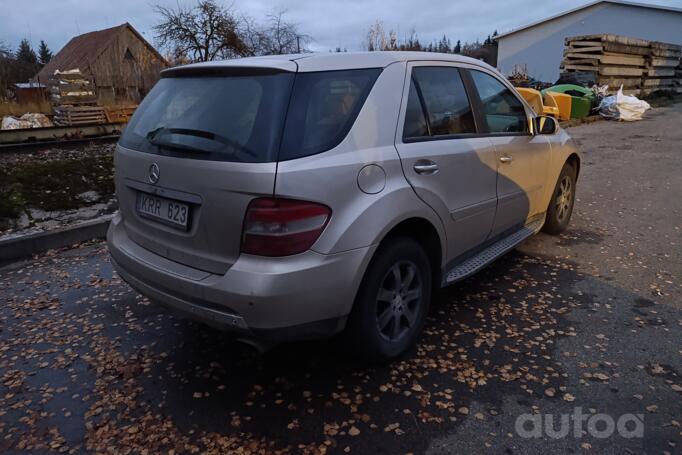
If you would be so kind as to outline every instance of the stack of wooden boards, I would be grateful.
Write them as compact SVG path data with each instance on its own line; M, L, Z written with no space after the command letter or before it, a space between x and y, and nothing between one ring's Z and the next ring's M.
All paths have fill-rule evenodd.
M668 90L682 92L682 71L678 71L682 57L682 46L673 44L657 42L609 34L578 36L566 38L563 60L560 68L562 73L590 72L594 74L595 82L599 85L608 84L611 91L615 91L622 85L624 94L644 96L660 90Z
M101 124L106 123L106 116L103 108L97 105L97 97L92 83L77 69L65 71L56 71L48 83L54 112L54 124L62 126Z
M680 74L682 55L682 46L672 44L656 42L651 42L651 54L647 60L646 70L643 80L642 90L649 93L658 90L667 90L682 93L682 74Z
M109 123L127 123L130 119L135 111L138 105L123 105L121 106L106 106L105 111L106 117Z

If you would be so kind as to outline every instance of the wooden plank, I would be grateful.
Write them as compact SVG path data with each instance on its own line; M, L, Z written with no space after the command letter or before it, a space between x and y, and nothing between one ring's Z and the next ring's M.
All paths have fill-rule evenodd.
M570 41L568 44L573 47L581 47L585 46L589 47L594 46L599 46L601 45L601 41Z
M569 58L588 59L593 59L598 60L601 58L601 54L594 54L578 53L574 53L573 52L565 54L565 58Z
M566 59L565 61L564 59L564 64L571 65L587 65L598 66L599 60L589 59Z
M606 76L641 76L645 69L633 67L619 66L599 66L599 74Z
M649 45L654 49L661 49L665 50L682 51L682 45L654 41Z
M597 80L598 85L602 85L606 84L610 87L619 87L622 85L623 87L632 88L641 86L642 79L638 77L630 78L620 78L612 77L614 78L604 77L598 77Z
M675 75L675 69L673 68L651 68L647 70L646 69L648 77L649 76L666 77L671 77Z
M646 87L658 87L669 86L674 85L675 81L674 79L654 79L648 78L650 79L644 79L643 82L643 86Z
M680 59L663 58L655 57L651 57L649 62L649 66L660 67L676 67L680 64Z
M581 53L600 52L604 51L602 46L595 46L593 47L589 47L577 48L569 47L570 52Z
M630 46L649 47L651 42L650 41L637 38L627 37L621 35L609 34L593 34L591 35L585 35L569 37L565 39L566 43L573 41L599 41L603 43L616 43Z
M71 84L70 82L66 84L51 85L51 92L61 94L68 92L82 92L80 91L93 92L94 94L94 87L89 84L75 83Z
M581 71L596 72L598 68L598 67L593 66L579 65L566 65L565 64L564 69L568 70Z
M658 57L664 57L681 58L682 56L682 52L678 51L669 50L661 49L652 49L651 54Z
M605 54L601 56L600 61L603 64L623 65L636 66L644 66L645 62L644 57L638 56L622 56L622 54L615 55L611 54Z
M621 53L625 54L642 55L650 55L651 49L647 47L636 46L626 45L618 43L604 43L603 46L605 52Z

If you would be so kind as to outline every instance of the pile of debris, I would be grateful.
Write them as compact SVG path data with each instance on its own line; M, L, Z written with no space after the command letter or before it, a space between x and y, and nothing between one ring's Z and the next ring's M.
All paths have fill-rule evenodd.
M656 91L665 90L682 92L682 79L675 68L679 68L682 55L682 46L608 34L569 37L565 39L564 57L561 65L562 77L574 77L589 75L596 85L608 85L613 91L622 86L624 94L646 96Z
M21 117L7 116L3 117L0 126L0 130L15 130L20 129L41 128L53 126L48 117L40 113L24 113Z
M92 83L77 68L66 71L55 71L48 84L50 88L50 93L54 111L54 124L62 126L68 126L106 123L106 117L104 109L97 105L97 97Z

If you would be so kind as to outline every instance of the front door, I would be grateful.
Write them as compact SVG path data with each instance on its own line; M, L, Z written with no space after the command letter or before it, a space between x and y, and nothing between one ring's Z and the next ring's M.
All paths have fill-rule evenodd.
M490 233L495 215L496 203L497 157L495 149L487 137L480 137L478 128L459 68L451 64L439 62L416 62L408 65L408 79L403 96L403 105L396 137L396 146L400 156L405 176L419 197L437 212L444 224L447 234L447 260L450 261L485 242Z
M529 219L547 210L542 205L545 177L550 155L549 139L541 135L534 136L529 127L529 116L523 104L511 89L490 73L473 69L468 70L479 100L481 122L486 124L488 134L497 154L498 169L497 186L498 204L491 238L521 226Z

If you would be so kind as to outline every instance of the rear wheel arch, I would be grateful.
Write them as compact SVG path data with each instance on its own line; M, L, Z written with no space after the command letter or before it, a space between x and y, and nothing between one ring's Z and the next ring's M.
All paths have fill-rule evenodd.
M380 242L379 248L390 239L397 237L407 237L413 240L423 248L429 259L433 276L433 283L435 288L440 285L440 280L443 249L444 242L435 226L428 219L417 217L413 217L401 221L389 230Z

